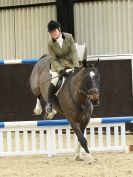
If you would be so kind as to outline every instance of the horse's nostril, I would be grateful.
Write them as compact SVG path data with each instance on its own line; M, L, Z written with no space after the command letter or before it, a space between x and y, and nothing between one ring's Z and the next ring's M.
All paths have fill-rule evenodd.
M97 106L101 103L99 101L96 101L92 102L94 106Z

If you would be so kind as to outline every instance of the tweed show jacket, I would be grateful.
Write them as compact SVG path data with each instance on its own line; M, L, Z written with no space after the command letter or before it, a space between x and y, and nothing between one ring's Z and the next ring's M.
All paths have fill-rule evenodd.
M50 39L48 43L48 47L50 58L51 70L59 73L60 71L66 67L70 67L71 68L75 67L79 67L79 61L77 51L74 40L71 34L67 33L62 33L63 42L62 49L60 46L57 42L56 40Z

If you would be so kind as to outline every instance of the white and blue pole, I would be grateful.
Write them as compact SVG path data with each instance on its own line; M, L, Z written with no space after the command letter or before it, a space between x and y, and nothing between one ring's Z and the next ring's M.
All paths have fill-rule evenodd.
M46 120L30 121L24 121L8 122L0 122L0 128L4 128L17 127L17 128L20 127L32 127L49 126L56 126L65 125L69 125L69 121L66 119L62 119L58 120ZM96 124L101 124L118 123L133 123L133 116L128 116L126 117L111 117L97 118L91 119L89 124L91 125Z
M11 64L31 64L35 63L39 61L39 58L27 58L23 59L14 59L8 60L0 59L0 65Z

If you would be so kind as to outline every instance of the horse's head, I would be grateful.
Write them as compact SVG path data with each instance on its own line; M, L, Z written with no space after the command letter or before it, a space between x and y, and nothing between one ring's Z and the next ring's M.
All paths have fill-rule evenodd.
M100 86L100 75L97 68L97 65L99 61L99 58L98 61L96 63L92 64L90 64L85 61L84 61L83 65L85 69L84 73L84 77L85 89L89 98L89 99L94 106L98 105L99 103Z

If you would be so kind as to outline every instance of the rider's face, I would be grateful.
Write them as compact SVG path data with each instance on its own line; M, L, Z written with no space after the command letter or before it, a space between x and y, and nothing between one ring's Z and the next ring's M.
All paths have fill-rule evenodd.
M50 34L52 38L56 40L57 39L59 38L60 34L61 33L59 29L55 29L51 31Z

